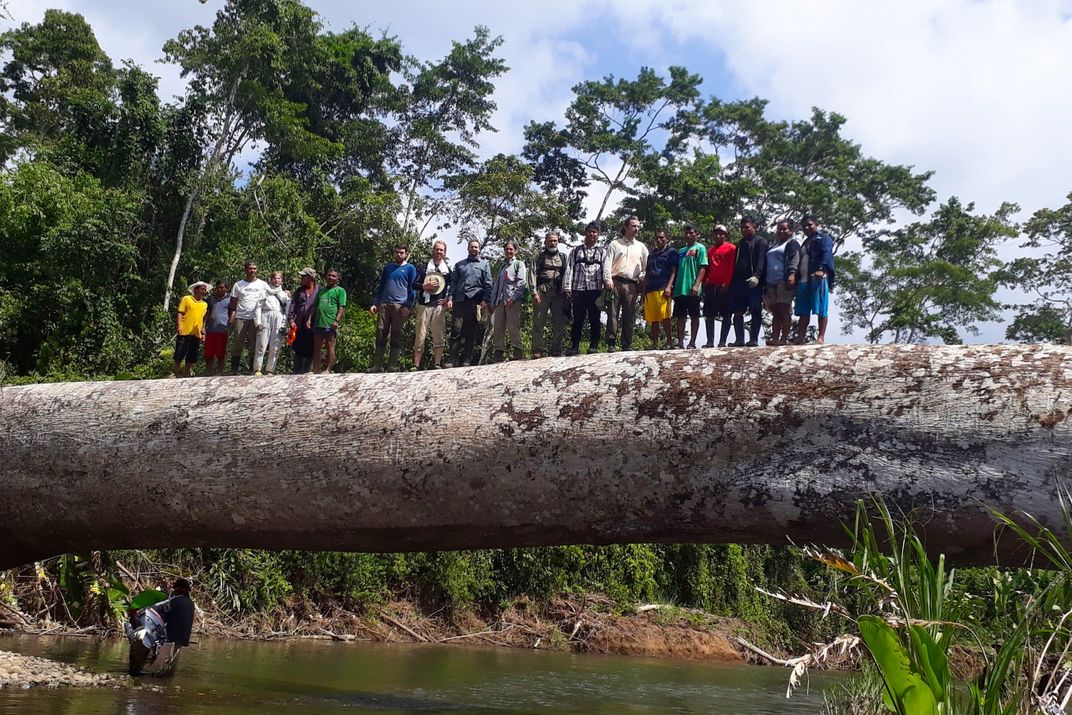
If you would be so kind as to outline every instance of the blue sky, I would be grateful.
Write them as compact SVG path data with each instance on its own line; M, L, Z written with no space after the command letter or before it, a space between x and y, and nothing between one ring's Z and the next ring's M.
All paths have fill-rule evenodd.
M529 119L560 119L576 82L609 74L632 77L644 64L659 69L681 63L706 78L701 91L728 99L757 96L768 99L771 116L788 119L807 117L813 105L848 116L845 132L874 157L936 171L932 184L942 201L953 194L989 213L1005 199L1019 203L1025 215L1042 207L1059 207L1072 189L1067 163L1072 154L1072 94L1066 87L1072 68L1072 0L907 0L897 3L857 2L853 0L546 0L535 3L452 2L308 0L333 30L356 25L397 35L408 53L430 60L482 23L505 38L502 54L512 69L497 85L497 133L481 140L483 153L520 150L522 128ZM210 23L222 0L139 3L103 0L12 0L8 9L16 22L38 22L46 5L81 12L91 22L104 49L116 60L130 58L160 74L163 95L180 92L183 85L173 67L156 64L163 42L185 26ZM998 341L1004 333L1001 326L986 326L978 340Z

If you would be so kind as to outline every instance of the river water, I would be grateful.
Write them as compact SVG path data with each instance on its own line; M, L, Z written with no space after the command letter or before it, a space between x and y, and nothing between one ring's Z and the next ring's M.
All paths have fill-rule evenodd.
M790 701L785 699L787 669L613 656L585 655L516 649L307 641L257 642L204 639L184 651L175 677L141 681L161 688L160 693L146 688L0 690L0 714L53 713L57 714L120 713L124 715L183 713L442 713L713 713L717 714L814 713L820 708L821 690L844 679L831 673L812 676L809 693L799 689ZM118 640L0 636L0 649L77 664L93 672L125 673L126 643Z

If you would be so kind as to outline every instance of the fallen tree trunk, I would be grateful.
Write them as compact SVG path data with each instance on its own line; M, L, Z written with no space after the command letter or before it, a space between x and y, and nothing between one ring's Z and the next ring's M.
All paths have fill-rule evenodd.
M874 494L903 509L925 509L928 545L963 561L993 558L992 521L986 508L1027 512L1053 526L1061 524L1055 481L1072 473L1072 349L1053 346L832 346L819 347L627 353L503 364L490 367L389 375L339 375L49 384L3 388L0 394L0 568L60 553L98 549L213 546L383 551L627 542L843 543L856 500Z

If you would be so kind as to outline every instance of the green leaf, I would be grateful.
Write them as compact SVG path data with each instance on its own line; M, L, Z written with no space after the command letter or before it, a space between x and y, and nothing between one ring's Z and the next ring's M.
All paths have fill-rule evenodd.
M167 599L167 594L158 590L143 590L136 595L130 602L130 607L137 609L148 607Z
M937 702L933 692L913 668L908 654L900 642L895 631L881 618L874 616L862 616L858 621L861 636L880 671L889 695L887 707L904 715L937 715Z
M941 700L945 697L951 678L946 654L943 648L936 643L927 629L919 626L909 626L908 632L914 649L918 667L937 700Z

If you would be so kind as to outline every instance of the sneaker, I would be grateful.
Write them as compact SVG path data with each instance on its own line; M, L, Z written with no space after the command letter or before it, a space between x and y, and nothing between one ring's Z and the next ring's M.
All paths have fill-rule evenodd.
M703 348L707 349L715 347L714 343L712 342L708 342L703 345Z
M419 367L417 366L412 366L409 370L409 372L415 372L419 371Z
M262 372L259 370L254 372L254 376L262 376Z
M575 356L579 354L579 349L577 348L570 348L565 351L565 356L569 357L570 356Z
M433 369L440 370L438 369L443 369L446 367L452 367L449 363L445 365L437 364L433 364Z
M533 359L533 360L542 358L544 356L542 352L540 351L533 351L531 355L531 359Z
M746 343L742 342L735 342L731 344L730 343L729 347L744 347Z
M744 345L747 347L758 347L758 343L755 341L749 341Z
M613 343L608 343L606 350L607 353L613 353L617 351L617 346ZM597 351L598 353L598 348Z
M726 347L726 343L725 342L721 342L719 343L718 343L717 347L722 348Z
M687 349L692 350L698 349L697 348L697 347L694 343L690 343L687 347Z
M599 347L590 347L586 354L590 355L599 354L600 352ZM607 352L613 352L613 349L608 348Z

